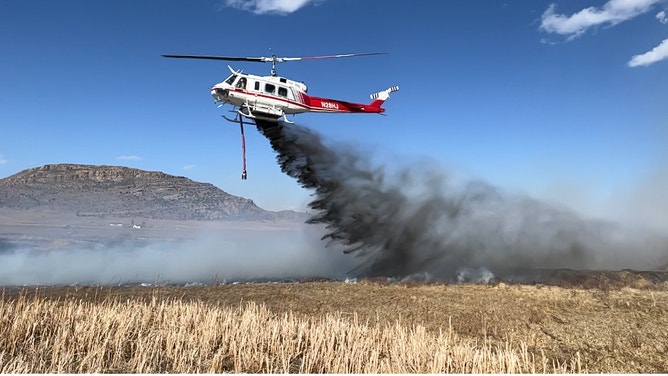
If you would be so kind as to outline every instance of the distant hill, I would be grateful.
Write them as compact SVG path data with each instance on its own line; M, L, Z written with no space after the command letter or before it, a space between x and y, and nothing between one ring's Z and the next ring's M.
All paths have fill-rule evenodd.
M79 216L114 217L123 217L177 220L240 220L263 221L303 221L309 216L305 213L286 211L274 212L265 210L259 207L251 200L229 194L211 184L196 182L187 178L169 175L164 173L117 166L102 166L71 164L52 164L25 170L0 180L0 208L53 210L64 212L75 213Z

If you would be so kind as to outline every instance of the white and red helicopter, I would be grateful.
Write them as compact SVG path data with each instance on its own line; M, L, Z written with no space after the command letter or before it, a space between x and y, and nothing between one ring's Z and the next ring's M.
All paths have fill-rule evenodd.
M264 128L278 125L279 122L292 123L286 116L309 112L332 113L374 113L381 114L386 110L380 106L390 97L390 93L399 90L399 86L393 86L385 90L371 94L371 103L365 104L307 95L307 87L304 83L277 76L276 64L281 62L325 59L386 54L386 52L373 52L304 57L278 57L273 54L269 57L247 57L196 55L161 55L167 58L177 58L257 62L272 62L272 68L269 76L260 76L244 73L240 70L235 70L228 65L231 75L222 82L215 84L211 89L211 95L219 106L226 104L232 104L235 115L234 119L223 117L228 121L240 123L241 132L243 165L242 179L246 180L247 176L246 167L244 125L244 118L252 120L256 125Z

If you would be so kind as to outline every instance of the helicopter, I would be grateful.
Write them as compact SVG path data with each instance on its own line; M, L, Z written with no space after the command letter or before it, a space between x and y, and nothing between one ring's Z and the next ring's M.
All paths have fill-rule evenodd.
M244 126L244 118L254 122L256 126L264 128L275 126L281 122L290 124L294 122L287 120L287 115L291 115L309 112L324 113L371 113L382 114L386 111L381 105L390 97L390 93L400 90L398 86L393 86L370 95L371 103L365 104L307 95L308 89L305 83L292 80L277 75L276 67L277 63L287 62L376 55L387 54L387 52L373 52L301 57L279 57L272 53L270 57L250 57L199 55L185 55L163 54L165 58L197 59L272 63L270 75L262 76L245 73L228 65L231 74L223 81L214 85L210 90L215 103L220 107L226 104L231 104L235 115L233 119L223 116L226 120L240 124L241 133L243 166L242 180L247 180Z

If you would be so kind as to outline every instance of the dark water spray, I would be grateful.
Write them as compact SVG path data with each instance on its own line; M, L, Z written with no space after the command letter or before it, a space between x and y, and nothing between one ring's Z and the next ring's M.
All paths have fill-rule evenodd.
M665 238L630 230L609 222L585 220L573 213L521 195L509 195L484 182L472 182L459 186L437 169L415 172L413 167L392 175L385 168L369 166L369 155L350 147L333 147L325 145L318 134L301 126L260 124L259 129L277 153L277 160L283 172L297 180L301 186L314 191L310 207L316 214L307 222L325 224L327 231L322 240L344 246L344 252L358 256L361 262L355 273L367 276L404 276L427 272L440 278L453 279L475 270L490 270L497 276L517 275L518 271L543 268L606 269L629 268L649 269L656 268L666 254L668 243Z

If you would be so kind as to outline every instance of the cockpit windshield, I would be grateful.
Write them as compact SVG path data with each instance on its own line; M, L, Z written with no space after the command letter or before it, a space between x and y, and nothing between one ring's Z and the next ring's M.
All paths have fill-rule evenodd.
M225 83L232 85L235 80L236 80L237 76L236 74L232 74L232 75L228 77L225 81Z

